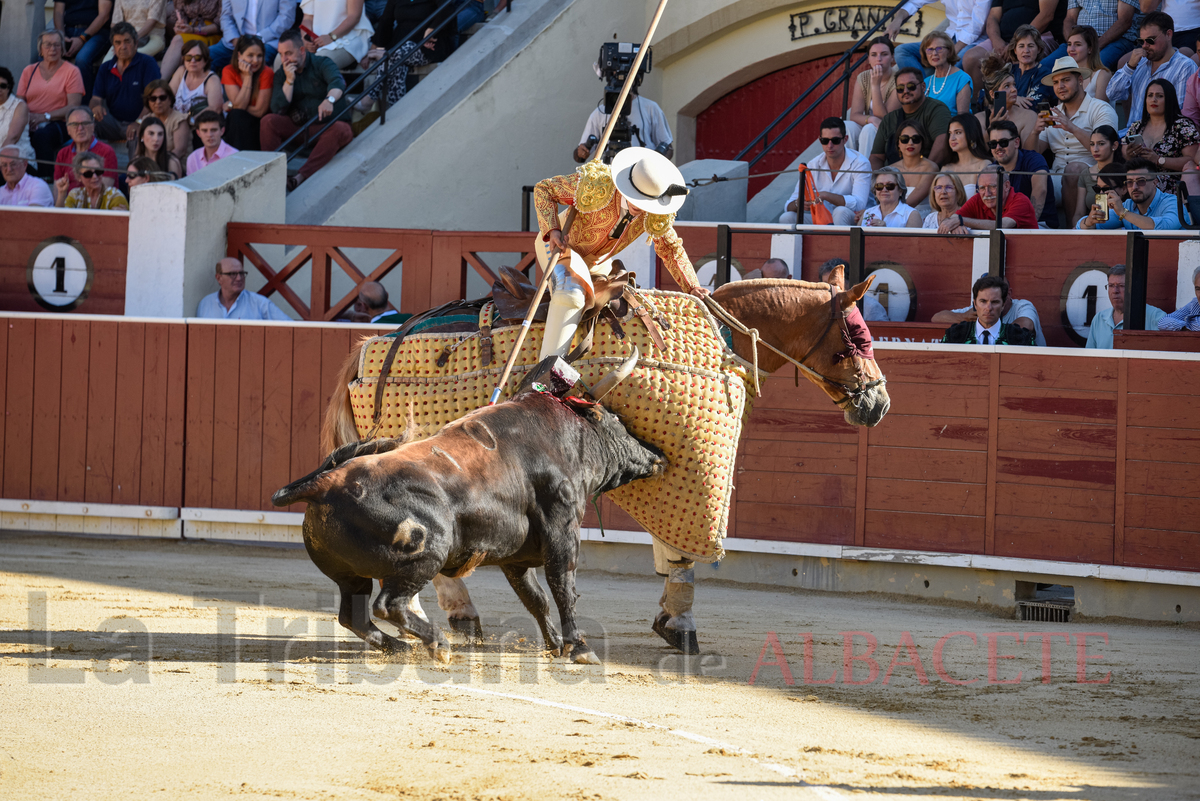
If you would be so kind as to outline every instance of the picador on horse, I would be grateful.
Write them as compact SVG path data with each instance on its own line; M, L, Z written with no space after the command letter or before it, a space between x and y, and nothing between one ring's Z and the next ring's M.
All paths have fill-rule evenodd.
M383 587L374 612L424 639L432 654L448 659L445 642L425 616L416 593L431 579L452 628L481 636L479 616L462 581L478 565L499 565L536 619L544 619L545 605L523 571L543 564L552 590L574 582L575 556L588 492L603 492L652 535L655 568L666 582L650 627L680 652L699 653L693 610L695 563L721 560L731 501L737 445L761 381L787 362L828 395L851 425L877 425L891 403L857 304L871 280L841 292L841 275L829 284L777 279L738 281L709 292L701 287L672 221L687 196L682 173L664 157L643 147L620 150L610 167L593 160L570 175L544 179L534 189L540 229L533 247L552 290L542 326L521 320L529 300L524 276L509 269L489 298L412 318L397 333L363 340L347 358L327 412L321 446L331 455L322 469L277 493L277 502L308 501L304 537L313 561L343 588L342 623L375 645L382 641L362 616L373 578ZM516 454L524 451L491 431L486 402L493 389L525 408L532 376L544 376L552 359L581 378L573 392L605 402L634 440L660 455L649 469L642 445L598 446L598 453L643 454L630 463L579 466L596 482L572 485L559 467L548 475ZM614 256L644 235L685 293L636 288ZM505 460L514 482L527 490L486 494L507 510L471 511L469 497L451 489L472 476L469 466ZM402 497L379 478L384 465L397 476L433 476L429 505L420 516L385 499ZM346 502L370 511L369 540L350 545L345 534ZM501 538L479 530L479 517L526 520ZM524 506L522 491L545 499L567 523L546 531L547 509ZM395 552L386 569L368 558L353 567L345 549ZM568 651L579 661L594 660L580 634ZM564 635L575 637L572 609L559 605ZM584 402L569 404L589 426L601 426ZM417 520L454 520L447 529L434 531ZM555 634L545 635L551 652L562 652ZM413 546L415 529L421 528L421 547ZM530 416L531 432L543 423Z

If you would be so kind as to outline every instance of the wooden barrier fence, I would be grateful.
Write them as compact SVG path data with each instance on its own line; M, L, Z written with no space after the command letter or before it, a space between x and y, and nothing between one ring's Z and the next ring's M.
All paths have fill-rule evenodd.
M1200 477L1200 428L1190 403L1200 391L1200 361L1190 355L1119 352L1073 354L880 342L876 354L888 377L893 410L876 429L851 428L824 395L803 381L798 389L787 369L768 380L746 428L739 452L730 536L993 555L1200 571L1200 505L1193 490ZM270 493L317 466L319 424L339 366L357 336L375 329L288 323L247 324L8 314L0 327L0 390L5 400L0 483L5 498L271 511ZM605 502L605 526L629 529L637 526Z

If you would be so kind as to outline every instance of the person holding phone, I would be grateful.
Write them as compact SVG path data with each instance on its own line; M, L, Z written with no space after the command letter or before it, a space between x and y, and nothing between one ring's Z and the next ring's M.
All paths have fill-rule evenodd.
M1164 173L1180 172L1188 168L1194 169L1197 151L1200 146L1200 129L1195 122L1182 114L1173 84L1169 81L1160 78L1151 81L1145 92L1142 118L1130 124L1121 150L1126 160L1137 158L1150 160ZM1174 192L1180 179L1168 174L1161 174L1158 180L1160 190L1169 193Z
M1095 204L1088 215L1080 220L1076 228L1082 230L1109 229L1144 230L1179 230L1181 226L1175 196L1157 190L1157 171L1153 163L1144 159L1135 159L1127 162L1125 184L1130 198L1122 202L1114 192L1108 192L1107 209Z
M1090 152L1096 163L1090 168L1088 178L1079 189L1081 196L1077 208L1087 212L1095 202L1097 195L1097 184L1104 169L1114 163L1123 165L1124 159L1121 153L1120 138L1113 126L1103 124L1094 130L1090 138ZM1124 191L1123 178L1119 187Z
M991 56L983 63L982 70L984 87L980 105L983 109L975 115L985 131L995 121L1007 120L1013 122L1017 128L1022 141L1036 126L1037 116L1033 109L1033 101L1029 98L1020 96L1016 88L1016 81L1012 74L1012 66L998 56Z

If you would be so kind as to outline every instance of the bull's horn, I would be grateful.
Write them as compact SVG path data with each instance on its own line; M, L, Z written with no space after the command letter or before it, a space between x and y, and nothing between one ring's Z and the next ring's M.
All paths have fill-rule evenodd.
M600 379L595 386L591 388L590 394L595 401L599 401L623 380L631 374L641 356L638 349L635 345L631 354L623 363Z

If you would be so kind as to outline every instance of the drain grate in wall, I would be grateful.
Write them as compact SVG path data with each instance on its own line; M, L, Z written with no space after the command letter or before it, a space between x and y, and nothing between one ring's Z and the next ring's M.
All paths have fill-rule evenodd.
M1049 622L1064 623L1069 622L1073 603L1025 601L1017 603L1018 609L1018 616L1021 621Z

